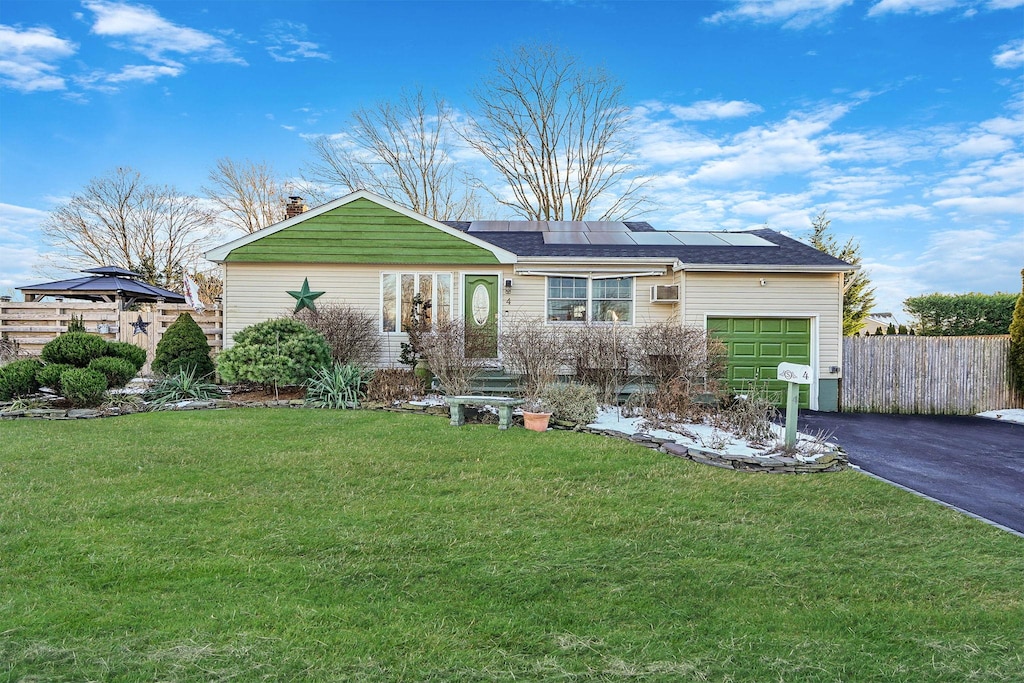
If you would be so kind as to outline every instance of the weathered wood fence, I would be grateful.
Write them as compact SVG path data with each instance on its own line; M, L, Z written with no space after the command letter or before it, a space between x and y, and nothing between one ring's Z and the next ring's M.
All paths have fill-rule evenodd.
M142 305L141 310L121 311L115 303L66 301L61 302L0 303L0 333L19 344L21 356L38 356L45 344L66 330L72 316L81 317L88 332L97 333L111 341L129 342L147 350L147 363L142 372L147 373L158 342L169 325L175 321L182 312L188 312L203 329L213 350L222 349L223 337L222 311L210 309L199 315L191 307L181 304L154 304Z
M843 378L841 384L840 408L845 412L863 412L925 414L970 414L1004 408L1024 408L1024 401L1011 390L1008 379L1009 336L937 337L886 335L887 336L849 337L843 339Z

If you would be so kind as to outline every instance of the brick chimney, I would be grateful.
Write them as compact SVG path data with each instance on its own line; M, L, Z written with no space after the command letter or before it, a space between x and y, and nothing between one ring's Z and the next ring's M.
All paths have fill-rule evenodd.
M299 215L309 209L308 206L304 204L302 196L290 196L287 204L286 205L286 219L289 219Z

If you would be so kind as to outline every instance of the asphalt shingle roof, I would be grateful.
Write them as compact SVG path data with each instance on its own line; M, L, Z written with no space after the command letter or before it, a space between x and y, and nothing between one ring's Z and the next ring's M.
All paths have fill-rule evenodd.
M674 258L685 264L724 265L831 267L839 269L850 264L769 228L743 232L762 238L776 246L725 246L665 245L557 244L545 243L542 233L537 231L515 231L513 222L507 232L474 231L469 234L522 257L587 257L617 259L654 257ZM633 232L650 232L655 230L648 223L626 223ZM469 230L470 222L444 221L447 225L465 232Z

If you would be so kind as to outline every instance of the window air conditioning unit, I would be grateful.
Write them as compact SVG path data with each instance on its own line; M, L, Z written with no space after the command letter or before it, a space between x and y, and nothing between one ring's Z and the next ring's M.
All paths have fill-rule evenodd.
M651 303L675 303L679 301L679 285L660 285L651 287Z

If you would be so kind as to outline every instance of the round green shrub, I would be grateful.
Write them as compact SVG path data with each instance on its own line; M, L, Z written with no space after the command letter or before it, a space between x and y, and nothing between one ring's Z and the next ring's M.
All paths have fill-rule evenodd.
M74 368L73 366L59 363L50 363L42 367L36 374L36 378L40 386L48 387L60 393L61 391L60 379L64 371Z
M222 379L228 382L248 381L263 385L299 385L312 375L316 369L331 364L330 348L323 335L292 319L282 318L256 324L243 329L234 336L235 345L219 354L217 358L217 369Z
M147 354L146 350L134 344L126 342L108 342L107 347L106 356L126 359L135 367L136 372L141 371L145 364L147 359Z
M9 400L14 397L24 396L36 392L40 385L36 376L43 365L36 359L17 360L0 367L0 400Z
M137 371L134 365L129 361L123 358L106 356L92 360L87 368L100 372L105 376L108 388L119 388L124 386L136 375Z
M153 371L171 376L183 370L191 372L197 377L205 377L213 374L215 367L210 355L210 346L204 332L188 313L182 313L166 330L157 345L152 366Z
M43 346L41 357L45 363L61 363L71 365L78 368L84 368L94 359L106 355L108 347L108 342L98 335L82 332L71 332L60 335Z
M76 407L91 407L100 405L103 401L107 386L107 381L104 375L98 371L86 368L72 368L64 372L61 377L62 394Z

